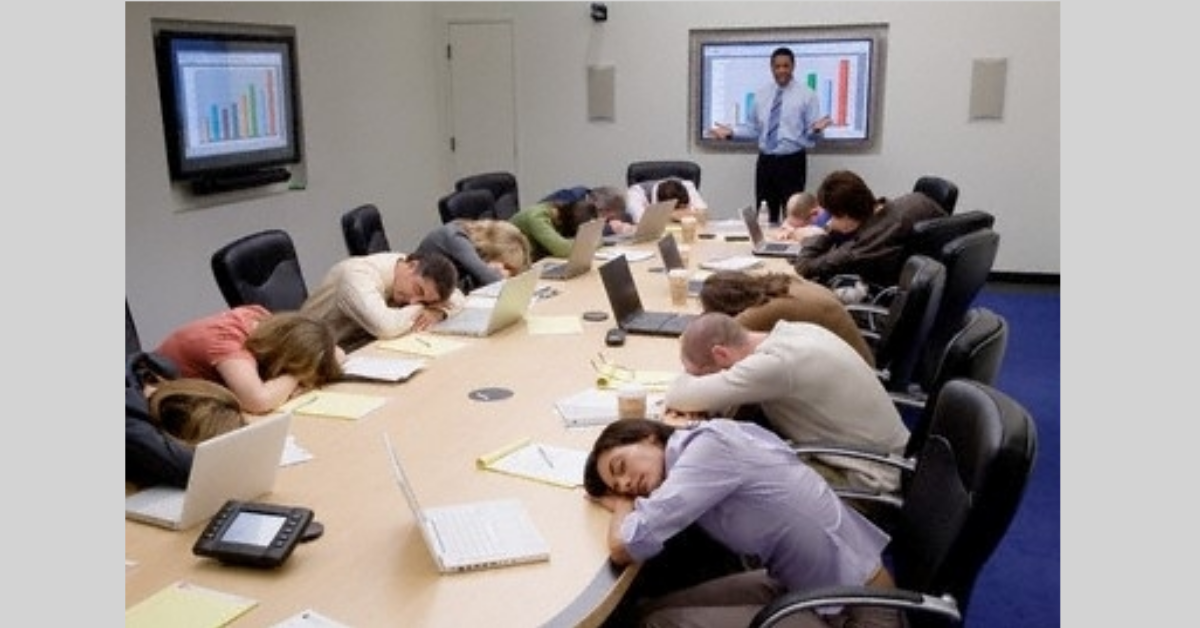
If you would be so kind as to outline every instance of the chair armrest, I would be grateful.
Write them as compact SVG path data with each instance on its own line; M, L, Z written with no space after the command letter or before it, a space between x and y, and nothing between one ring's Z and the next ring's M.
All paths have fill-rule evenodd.
M877 305L861 303L849 303L844 306L863 334L873 333L877 338L889 314L889 309Z
M905 457L901 455L880 452L850 445L831 443L813 443L792 444L793 451L799 456L828 455L847 457L874 462L899 469L904 473L912 473L916 467L915 459Z
M937 597L901 589L883 589L862 586L858 587L831 587L784 594L762 608L751 621L750 628L765 628L776 625L785 618L798 612L832 606L867 606L886 607L908 612L919 612L937 615L961 624L961 613L955 600L949 596Z

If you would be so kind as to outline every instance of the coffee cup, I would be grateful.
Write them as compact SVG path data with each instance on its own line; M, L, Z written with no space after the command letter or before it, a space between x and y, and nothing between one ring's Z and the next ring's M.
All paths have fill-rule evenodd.
M682 235L683 243L694 243L697 237L697 219L693 216L685 216L680 220Z
M618 389L617 401L618 419L647 418L647 390L639 384L632 383L624 385Z
M673 305L678 306L686 305L688 293L688 283L690 274L688 270L684 269L673 269L668 272L668 278L671 300Z

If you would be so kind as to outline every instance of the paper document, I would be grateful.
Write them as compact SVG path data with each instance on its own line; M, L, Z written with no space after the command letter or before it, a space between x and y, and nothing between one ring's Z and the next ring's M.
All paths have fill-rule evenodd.
M401 382L407 380L417 371L426 366L426 361L421 359L395 358L389 358L354 355L349 357L343 365L343 370L347 377L374 381L395 382Z
M180 581L171 584L125 611L125 628L160 628L164 626L175 628L217 628L228 624L258 604L256 600L214 590Z
M386 401L385 397L318 390L304 394L292 400L280 408L281 411L290 411L296 414L321 416L345 419L358 419L383 405Z
M703 269L713 271L727 270L738 271L751 269L762 265L762 261L757 257L750 255L732 255L734 256L723 257L706 260L699 265Z
M348 625L338 622L321 614L314 610L308 609L272 626L271 628L349 628Z
M476 464L479 468L539 481L562 487L571 488L582 486L587 452L532 441L524 439L508 446L479 457Z
M580 317L575 315L561 316L542 316L526 315L525 319L527 331L530 335L544 335L575 334L582 333L583 329Z
M394 339L377 341L376 345L380 348L429 357L435 357L449 353L465 346L463 342L431 334L408 334Z
M634 249L619 247L610 247L596 252L595 257L599 260L608 261L620 256L624 255L630 263L647 260L655 256L655 252L648 250Z
M561 417L566 427L583 427L603 425L616 421L618 417L617 404L617 389L589 388L555 402L555 408ZM659 392L647 394L647 417L653 419L661 416L665 395Z

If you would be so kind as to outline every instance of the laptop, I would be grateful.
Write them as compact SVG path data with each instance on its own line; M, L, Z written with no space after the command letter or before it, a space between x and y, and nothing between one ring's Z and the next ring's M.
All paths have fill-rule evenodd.
M599 219L593 219L579 226L567 261L563 262L544 265L541 275L541 279L552 280L567 280L585 274L591 269L595 253L599 247L603 236L604 221Z
M211 518L229 499L254 500L272 491L290 426L291 413L281 413L201 442L196 447L186 489L167 486L150 487L126 497L126 518L174 530L185 530Z
M677 243L673 235L667 233L658 242L658 249L666 272L675 269L685 268L682 256ZM688 296L693 297L698 297L703 286L704 280L709 273L698 274L693 272L688 282Z
M421 530L422 536L440 571L446 573L483 569L549 560L549 547L521 502L514 499L487 500L423 509L404 471L389 435L385 431L383 438L391 460L396 480Z
M754 255L766 257L778 257L791 258L796 257L800 254L801 246L800 242L767 241L758 222L757 213L753 206L747 205L740 212L750 236L753 247L752 251Z
M676 200L671 199L653 204L647 206L633 234L615 234L604 236L602 242L607 245L620 244L636 244L654 241L661 237L665 231L676 205Z
M469 305L461 311L430 327L429 332L439 334L484 337L489 336L514 324L523 318L531 303L540 272L534 267L517 276L503 280L498 297L484 306Z
M599 270L604 288L616 321L619 327L628 333L635 334L677 337L682 334L688 323L697 316L693 314L668 312L651 312L644 310L628 262L624 256L619 256L600 266Z

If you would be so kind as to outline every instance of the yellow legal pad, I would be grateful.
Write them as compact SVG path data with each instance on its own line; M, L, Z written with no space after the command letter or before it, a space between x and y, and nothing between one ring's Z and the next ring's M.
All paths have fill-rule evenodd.
M386 397L319 390L302 395L283 405L279 410L292 412L296 414L321 416L344 419L357 420L386 403Z
M228 624L257 605L256 600L214 590L181 581L177 581L126 610L125 628L217 628Z

